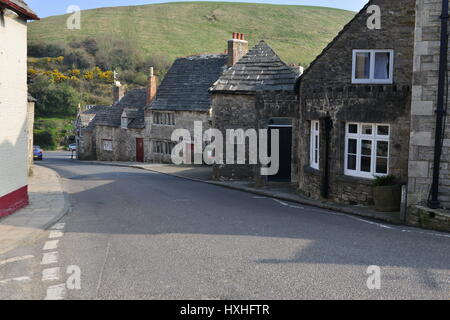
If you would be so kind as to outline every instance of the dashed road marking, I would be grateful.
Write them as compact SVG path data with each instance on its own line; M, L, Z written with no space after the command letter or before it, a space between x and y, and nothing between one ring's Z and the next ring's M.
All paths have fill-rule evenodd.
M56 251L52 252L47 252L43 254L43 259L42 257L41 265L45 265L57 263L58 261L58 252Z
M52 268L44 269L42 272L42 281L54 281L59 280L60 272L60 268L58 267L54 267L56 268Z
M26 277L19 277L8 279L0 280L0 284L6 284L10 282L14 282L29 281L31 280L30 277L24 276Z
M51 240L46 242L43 248L43 250L53 250L57 249L57 248L59 241L60 240Z
M55 231L51 231L49 235L49 239L53 239L62 237L64 234L63 232L54 230Z
M63 300L66 293L66 285L64 284L58 284L60 285L56 285L48 287L46 295L45 300Z
M61 230L65 228L65 223L58 223L54 225L54 227L53 225L51 229L56 230Z
M0 261L0 266L3 265L10 263L21 261L34 258L34 256L32 255L27 255L23 256L11 258L4 260Z

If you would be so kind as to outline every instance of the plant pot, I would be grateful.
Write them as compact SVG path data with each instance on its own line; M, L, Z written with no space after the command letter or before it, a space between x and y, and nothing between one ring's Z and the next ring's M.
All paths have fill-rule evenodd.
M373 190L374 201L376 210L380 212L399 212L401 204L401 185L394 185L392 186L375 186Z

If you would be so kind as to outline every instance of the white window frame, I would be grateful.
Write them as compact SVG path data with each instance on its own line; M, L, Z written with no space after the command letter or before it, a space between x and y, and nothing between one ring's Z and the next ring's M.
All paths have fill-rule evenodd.
M121 128L124 129L128 129L128 118L126 117L121 117Z
M154 111L153 116L153 124L159 126L174 126L176 125L175 118L175 113L171 112Z
M310 167L319 170L320 166L319 164L320 162L320 121L316 120L312 121L311 120L310 149ZM317 160L315 156L317 151ZM317 144L316 146L316 142L317 140Z
M378 50L380 49L374 50L361 50L353 50L352 65L352 83L355 84L393 84L394 72L394 50L388 49ZM390 72L389 70L390 78L388 79L375 79L375 53L390 53ZM356 57L358 53L370 53L370 74L369 79L356 79Z
M376 176L385 176L389 175L390 157L390 143L391 127L389 124L377 123L376 124L370 123L365 123L347 122L345 128L345 159L344 163L345 167L344 171L345 175L370 179L375 179ZM377 153L377 142L388 142L387 167L387 173L376 173ZM361 171L361 145L363 140L368 140L372 141L371 160L371 172L367 172ZM348 153L349 139L357 140L356 166L356 170L348 169ZM378 126L385 126L389 128L389 136L378 135ZM372 126L372 135L362 134L362 126ZM349 133L349 125L358 125L358 133Z
M108 151L112 152L113 150L113 141L108 139L102 139L102 147L103 151Z

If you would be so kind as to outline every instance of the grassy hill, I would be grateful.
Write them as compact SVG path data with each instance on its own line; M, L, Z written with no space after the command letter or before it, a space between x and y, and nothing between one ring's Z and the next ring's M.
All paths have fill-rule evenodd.
M266 40L286 62L307 65L312 61L338 32L356 13L349 11L319 7L217 2L185 2L181 3L158 4L138 6L104 8L82 11L81 30L68 30L66 26L67 15L49 17L29 24L29 43L45 42L66 43L73 40L82 40L88 37L112 37L130 41L141 50L143 56L166 55L172 60L177 57L201 53L221 53L226 49L226 42L231 36L232 32L244 33L252 46L262 39Z

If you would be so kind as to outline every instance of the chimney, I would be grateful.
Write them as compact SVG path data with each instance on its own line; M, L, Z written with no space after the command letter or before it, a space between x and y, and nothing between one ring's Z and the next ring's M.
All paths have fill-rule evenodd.
M245 40L245 38L244 34L234 32L233 34L233 38L232 39L228 41L228 67L230 67L237 63L241 58L247 54L248 50L248 41Z
M125 93L125 87L121 85L120 81L114 81L113 92L113 103L116 103L120 101L123 97Z
M150 69L149 79L148 77L147 96L147 100L146 102L148 106L154 99L155 99L157 91L157 78L154 74L154 69L152 66Z

